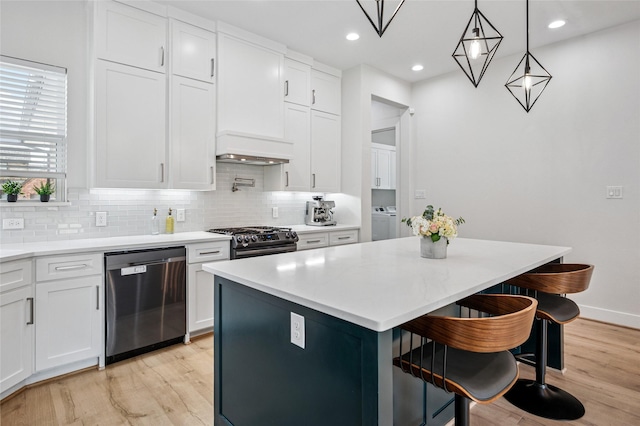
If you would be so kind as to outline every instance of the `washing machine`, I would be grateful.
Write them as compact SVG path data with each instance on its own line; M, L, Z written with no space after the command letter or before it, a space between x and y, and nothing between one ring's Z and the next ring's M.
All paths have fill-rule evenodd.
M372 240L375 241L396 238L396 210L395 206L372 206Z

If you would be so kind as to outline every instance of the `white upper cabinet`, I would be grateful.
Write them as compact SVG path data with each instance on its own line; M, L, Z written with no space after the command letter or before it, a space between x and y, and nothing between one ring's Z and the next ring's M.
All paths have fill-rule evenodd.
M288 58L285 58L285 101L305 106L310 106L311 90L311 66Z
M96 66L96 179L95 186L109 188L167 188L166 153L165 149L166 141L166 80L165 75L98 59Z
M170 143L171 151L170 155L172 187L180 189L209 190L215 190L215 85L178 76L172 76L171 99L170 104L171 136Z
M171 56L172 74L211 83L215 82L216 41L216 37L214 33L177 20L171 20Z
M374 189L395 189L395 148L396 147L373 143L371 151L371 170L372 182L371 187Z
M218 36L218 104L218 132L231 131L258 135L275 138L284 138L284 80L283 76L284 64L284 53L263 45L219 31Z
M341 80L338 76L333 75L313 69L311 73L311 107L312 109L338 115L341 114Z
M112 1L98 1L97 6L96 33L96 45L97 57L103 59L130 65L158 72L165 72L167 61L166 43L167 39L167 20L163 17Z
M311 111L311 192L340 192L340 177L341 131L341 118L339 116L318 111Z

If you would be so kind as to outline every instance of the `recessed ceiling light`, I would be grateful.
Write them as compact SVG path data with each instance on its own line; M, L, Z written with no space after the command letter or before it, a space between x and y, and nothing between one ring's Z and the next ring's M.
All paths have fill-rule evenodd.
M360 38L359 34L355 33L349 33L348 35L347 33L346 39L350 41L354 41L359 39Z
M563 20L558 20L551 22L548 26L548 28L553 29L559 28L565 25L566 22Z
M418 64L414 65L411 69L414 71L420 71L424 69L423 65Z

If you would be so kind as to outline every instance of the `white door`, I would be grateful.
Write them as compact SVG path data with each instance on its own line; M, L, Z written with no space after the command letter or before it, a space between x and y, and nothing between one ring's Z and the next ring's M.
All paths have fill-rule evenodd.
M188 266L188 290L189 294L188 299L189 304L188 309L189 333L214 326L214 278L212 274L205 272L202 268L202 264L192 264Z
M171 170L172 188L200 190L215 190L215 85L178 76L172 76L171 97L171 141Z
M104 61L98 59L96 78L96 137L97 143L95 164L96 168L96 186L118 188L167 188L167 177L165 148L166 142L165 116L166 106L166 79L164 74Z
M285 139L293 142L294 146L294 153L293 158L288 164L284 164L284 190L293 191L309 191L311 174L310 173L310 145L311 141L310 128L311 124L310 119L310 111L309 107L287 103L285 106Z
M195 79L206 82L213 83L215 80L215 68L216 42L215 33L175 20L171 20L172 48L171 56L172 60L172 74Z
M33 347L33 309L32 286L26 286L21 288L0 294L0 393L19 383L31 375L32 371Z
M166 42L167 38L167 19L114 1L98 1L97 4L98 10L95 30L97 57L104 59L159 72L165 72L167 60Z
M103 303L101 295L102 289L102 276L96 275L60 281L51 281L36 284L36 310L35 314L36 336L35 367L37 372L77 361L98 357L101 353L104 340L102 333L102 322L101 307Z
M340 192L340 161L341 139L341 121L340 116L325 113L318 111L311 111L311 192Z

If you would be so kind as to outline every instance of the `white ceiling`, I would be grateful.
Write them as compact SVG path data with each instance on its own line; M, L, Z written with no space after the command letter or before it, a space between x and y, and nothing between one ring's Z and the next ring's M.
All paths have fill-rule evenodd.
M473 0L406 0L382 37L378 37L355 0L158 0L159 3L168 4L212 20L220 20L286 45L291 49L310 56L318 61L342 70L361 64L367 64L407 81L413 82L454 70L459 68L451 56L473 11ZM530 0L530 49L534 54L537 47L640 19L640 0ZM498 50L496 57L504 56L525 51L525 0L479 0L478 8L505 38ZM568 22L563 28L551 30L546 25L554 19L563 19ZM344 38L348 32L357 32L362 37L354 43ZM386 0L385 11L390 14L399 1ZM424 71L415 72L410 69L416 62L424 65ZM374 7L374 0L362 0L366 7Z

